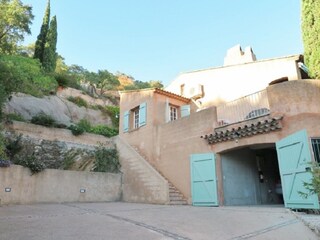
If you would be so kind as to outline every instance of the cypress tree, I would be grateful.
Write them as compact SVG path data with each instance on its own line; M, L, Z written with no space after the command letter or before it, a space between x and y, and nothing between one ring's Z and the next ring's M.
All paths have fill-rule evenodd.
M320 32L320 0L302 0L302 32L304 48L304 55L305 63L309 70L309 76L313 78L320 78L320 40L319 36Z
M45 45L42 64L45 71L50 72L54 72L56 67L57 53L56 54L57 36L57 23L56 16L55 16L51 19L50 24L50 26L48 31Z
M35 46L34 58L35 58L39 59L42 64L43 60L43 57L47 34L49 28L50 10L50 0L48 0L47 6L39 34L36 41Z

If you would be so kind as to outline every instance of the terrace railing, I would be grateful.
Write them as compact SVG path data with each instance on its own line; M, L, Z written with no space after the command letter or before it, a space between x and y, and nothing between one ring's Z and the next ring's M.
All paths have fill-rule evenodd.
M243 121L247 120L266 115L270 113L267 93L266 89L261 91L257 92L238 99L234 100L223 105L217 107L218 126L222 126Z

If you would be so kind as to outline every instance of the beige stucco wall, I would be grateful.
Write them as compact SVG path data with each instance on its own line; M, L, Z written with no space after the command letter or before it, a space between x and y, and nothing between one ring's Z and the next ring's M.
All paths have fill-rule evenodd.
M99 173L72 171L68 171L48 169L37 174L31 175L31 173L28 169L21 166L13 165L7 168L0 168L0 204L19 204L42 203L80 202L95 202L116 201L120 200L121 194L121 174ZM5 192L5 188L11 188L11 192ZM85 193L80 193L80 189L85 189Z
M205 95L200 100L204 106L212 105L216 106L229 101L248 95L266 88L270 82L276 79L284 77L288 77L289 80L296 80L301 78L297 63L299 56L293 56L281 58L257 61L250 63L214 68L190 72L181 74L166 87L166 90L180 95L180 85L185 84L185 97L191 97L188 93L188 89L193 86L200 84L204 86L204 91Z
M220 153L231 150L258 144L274 143L287 136L299 130L306 129L308 133L309 137L320 137L320 106L319 102L320 96L320 80L299 80L285 82L267 87L267 92L270 106L271 116L282 116L282 129L278 131L242 138L237 141L230 141L209 145L206 141L199 136L212 133L217 126L217 116L215 107L192 113L190 116L168 123L150 125L133 132L121 135L121 136L134 146L138 146L141 154L148 156L148 160L183 193L190 203L191 199L190 174L190 166L189 159L191 154L212 152L216 153L216 171L218 179L220 202L223 202L223 190L221 174L221 166ZM239 126L250 122L248 121L220 128L221 130ZM151 112L158 115L162 113L161 107L155 107ZM252 120L250 121L258 121L268 117ZM155 102L162 102L158 98ZM152 135L152 141L149 140Z
M120 109L120 118L119 135L124 139L132 146L134 147L147 158L149 162L154 163L160 150L158 143L158 139L159 131L157 126L161 125L166 123L166 102L178 106L186 105L187 104L183 101L160 94L154 93L154 90L139 90L141 91L125 92L121 92ZM123 132L123 120L124 112L134 108L138 106L146 101L147 107L147 118L146 125L136 129L132 129L127 132ZM196 109L192 109L193 111Z
M158 131L157 145L153 149L158 148L155 165L159 171L160 171L178 188L187 199L190 204L191 202L190 169L190 154L205 153L211 152L210 147L207 143L200 138L201 135L207 132L213 131L213 123L216 118L216 109L214 107L201 111L184 118L159 126Z
M241 147L255 144L274 143L287 136L299 130L306 129L308 133L309 137L320 137L320 106L319 102L320 98L320 80L298 80L296 81L289 81L270 86L267 89L268 98L270 107L271 116L281 116L284 118L281 120L282 128L280 131L271 132L266 134L255 135L250 137L242 138L238 139L238 141L228 141L212 145L212 151L218 153ZM244 124L244 123L239 123L219 129L223 130L234 127L237 127ZM250 123L255 120L252 120L245 123Z

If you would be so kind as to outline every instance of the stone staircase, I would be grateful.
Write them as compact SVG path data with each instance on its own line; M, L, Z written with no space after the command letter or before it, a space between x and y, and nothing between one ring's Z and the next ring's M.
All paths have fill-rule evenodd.
M187 201L181 192L160 172L153 166L151 164L143 154L137 149L128 144L125 140L117 136L113 140L116 144L119 151L120 159L122 165L123 177L123 201L163 204L174 205L188 205Z
M119 152L119 157L121 165L121 171L123 172L122 183L122 200L126 202L146 203L157 204L168 204L169 200L169 185L167 181L143 158L124 140L118 136L113 138L113 140L116 144Z
M187 201L183 195L172 183L168 181L169 185L169 205L186 205L188 204Z
M157 169L139 149L135 147L132 148L147 162L167 181L169 186L169 202L166 204L171 205L188 205L188 203L186 199L182 193L166 178L162 172Z

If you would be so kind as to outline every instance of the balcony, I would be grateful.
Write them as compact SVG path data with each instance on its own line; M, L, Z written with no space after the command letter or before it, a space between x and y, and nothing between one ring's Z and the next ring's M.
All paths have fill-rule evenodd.
M223 105L217 107L217 111L218 125L220 127L235 123L244 121L263 116L268 115L270 111L269 103L266 89L261 91L257 92L238 99L234 100Z

